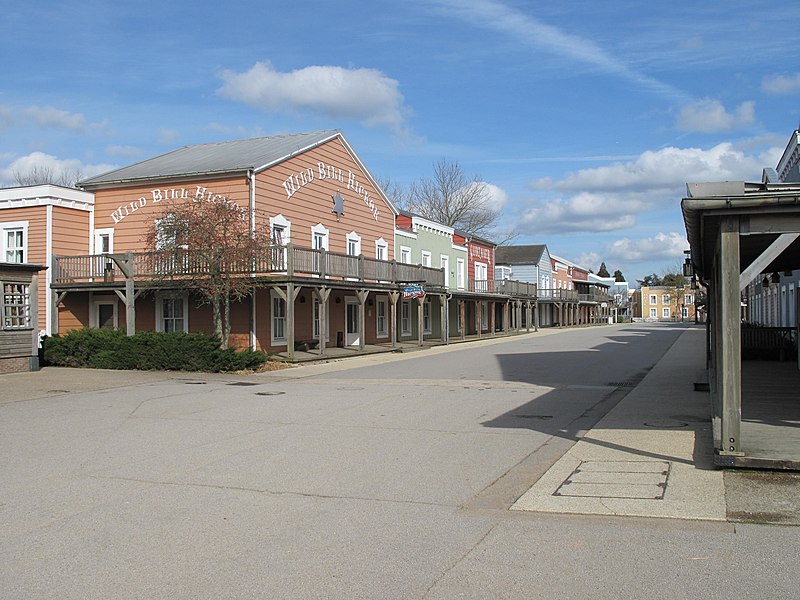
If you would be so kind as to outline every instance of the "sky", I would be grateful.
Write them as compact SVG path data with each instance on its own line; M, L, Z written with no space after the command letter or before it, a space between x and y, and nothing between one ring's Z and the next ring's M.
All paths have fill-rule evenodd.
M763 167L775 167L800 119L800 60L796 39L800 3L752 0L643 2L639 0L548 2L512 0L297 1L220 2L72 0L24 2L0 1L0 186L13 186L16 176L36 167L91 176L192 144L339 128L376 179L403 186L430 176L438 160L457 163L468 177L485 182L501 215L500 233L514 232L513 244L547 244L550 252L596 271L603 261L610 272L620 269L628 281L675 270L688 246L679 206L687 182L734 180L760 181Z

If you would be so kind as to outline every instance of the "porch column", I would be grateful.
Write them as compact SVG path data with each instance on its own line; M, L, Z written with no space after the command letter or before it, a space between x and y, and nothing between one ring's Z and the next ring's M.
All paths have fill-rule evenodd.
M323 357L327 355L326 346L327 337L329 332L328 315L328 303L331 290L328 286L313 290L319 302L319 342L320 356Z
M466 336L466 330L467 326L466 321L465 300L458 300L459 310L460 337L463 342Z
M392 291L387 294L390 300L390 332L391 346L396 348L398 339L397 332L397 303L400 296L399 292Z
M510 324L509 319L510 314L509 307L510 300L507 300L503 305L503 325L504 329L503 332L505 336L509 335Z
M422 347L424 340L424 323L423 308L424 298L417 298L418 325L418 345Z
M440 318L441 340L446 345L449 341L449 300L447 299L447 295L443 294L439 296L440 300Z
M359 305L358 325L359 335L359 350L363 351L365 347L365 312L366 301L369 294L369 290L359 290L356 292Z
M721 345L721 358L719 365L721 369L722 417L721 429L722 433L720 455L742 455L740 434L741 424L741 333L739 281L740 277L739 253L740 249L739 230L739 222L737 218L729 216L722 219L720 230L719 251L719 278L720 284L718 295L720 301L718 311L721 317L717 334L725 333L725 341Z

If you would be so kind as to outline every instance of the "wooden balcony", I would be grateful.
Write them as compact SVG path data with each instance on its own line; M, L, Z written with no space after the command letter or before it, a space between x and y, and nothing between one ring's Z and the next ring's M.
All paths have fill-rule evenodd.
M445 277L442 269L400 263L306 248L289 245L267 247L253 259L222 261L220 272L230 275L238 275L256 278L276 276L397 284L416 283L426 286L444 288ZM203 278L212 274L211 264L202 257L186 252L135 252L120 254L105 254L70 256L55 256L53 262L53 283L57 286L80 284L123 282L128 277L138 282L177 281L187 278Z

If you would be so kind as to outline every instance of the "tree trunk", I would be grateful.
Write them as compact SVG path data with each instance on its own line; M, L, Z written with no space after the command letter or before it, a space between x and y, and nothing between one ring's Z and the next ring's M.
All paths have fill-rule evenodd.
M223 323L223 327L222 348L224 349L228 347L229 338L231 330L230 315L230 294L226 293L223 297L223 308L224 314Z
M226 340L223 339L221 312L220 303L221 299L217 297L212 299L211 303L212 309L212 316L214 335L222 341L224 347L226 347Z

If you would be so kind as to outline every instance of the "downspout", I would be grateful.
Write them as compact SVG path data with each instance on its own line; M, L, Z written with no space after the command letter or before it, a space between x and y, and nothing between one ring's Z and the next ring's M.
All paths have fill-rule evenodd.
M249 169L247 174L249 187L250 230L253 237L255 236L256 226L256 216L255 189L256 183L255 174L253 169ZM257 342L256 331L256 287L253 286L250 297L250 335L249 346L251 350L255 350Z

